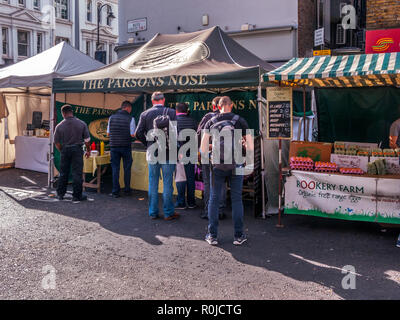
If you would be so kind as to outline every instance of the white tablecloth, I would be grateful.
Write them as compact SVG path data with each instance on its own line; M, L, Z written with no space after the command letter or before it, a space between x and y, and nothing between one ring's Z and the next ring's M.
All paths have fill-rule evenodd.
M48 173L48 167L49 163L47 159L47 155L49 151L50 138L43 138L24 136L17 136L15 139L15 149L16 153L15 166L17 168L31 170L46 173Z

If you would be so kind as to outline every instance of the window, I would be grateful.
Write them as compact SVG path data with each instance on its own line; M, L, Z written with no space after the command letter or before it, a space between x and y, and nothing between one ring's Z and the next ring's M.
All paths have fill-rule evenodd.
M336 44L340 45L344 45L346 42L346 31L343 27L342 24L337 24L336 37Z
M40 10L40 0L33 0L33 5L34 9L39 10Z
M9 54L9 43L8 28L2 28L2 54L6 56L10 55Z
M100 10L100 7L103 5L100 3L97 4L97 8L98 18L99 24L102 24L102 14Z
M56 37L55 42L55 44L58 44L64 41L68 43L70 43L69 39L68 38L60 37Z
M43 34L41 33L37 33L37 53L41 53L43 50Z
M91 43L90 41L86 41L86 55L91 56Z
M113 61L113 45L111 44L109 44L109 63L112 63Z
M29 55L29 32L25 31L20 31L19 29L17 33L18 47L18 56L23 57L28 57Z
M92 20L92 0L87 0L87 21L91 22Z
M112 13L112 9L111 6L107 6L107 20L106 22L108 26L111 26L111 20L112 20L110 16L110 13Z
M25 7L25 0L18 0L18 5L21 6Z
M56 18L59 18L67 20L69 19L69 0L54 0Z

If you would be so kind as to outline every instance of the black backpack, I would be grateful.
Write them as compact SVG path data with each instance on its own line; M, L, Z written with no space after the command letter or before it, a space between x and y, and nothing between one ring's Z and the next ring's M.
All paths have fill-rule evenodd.
M225 171L229 171L235 169L236 165L234 157L234 147L235 149L234 132L235 126L240 117L236 115L230 120L226 120L218 121L217 116L211 119L210 133L212 134L212 130L216 130L220 133L222 133L220 138L219 151L219 155L218 159L213 159L213 154L211 157L211 162L213 169L217 169ZM225 138L222 134L225 132L230 135L231 145L231 150L230 155L231 159L230 163L225 163L224 155L225 149ZM214 137L213 139L213 145L214 143Z
M169 131L170 123L170 118L168 114L168 108L164 108L163 113L162 115L158 115L153 121L153 129L158 129L163 131L166 139L166 149L169 149L169 140L170 134L174 134L173 133ZM155 142L159 145L160 149L162 147L161 142L158 138L158 136L154 134Z

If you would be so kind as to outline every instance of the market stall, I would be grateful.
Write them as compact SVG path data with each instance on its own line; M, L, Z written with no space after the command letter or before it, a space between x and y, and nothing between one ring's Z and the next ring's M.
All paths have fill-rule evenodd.
M387 124L400 117L397 99L388 99L386 94L384 104L393 111L377 115L377 106L381 106L380 99L376 99L378 88L390 87L390 94L397 95L400 82L400 53L386 53L343 56L322 56L311 58L295 58L279 68L264 75L264 80L273 82L280 86L294 86L320 88L330 88L329 97L337 96L343 98L346 94L349 99L332 98L339 102L335 109L343 108L343 112L334 119L334 105L330 104L330 109L325 108L321 112L321 106L326 106L328 102L317 98L318 124L324 130L330 125L334 134L330 136L330 141L312 142L291 142L289 157L290 168L286 168L285 197L284 207L286 214L299 214L341 219L396 224L400 224L400 150L390 150L384 147L389 134ZM357 93L361 99L355 99L347 94L356 88L369 88ZM335 138L340 135L341 142ZM369 109L372 100L374 104ZM339 133L338 128L343 128Z
M69 102L69 95L80 93L101 93L106 96L113 93L136 94L143 94L143 108L150 107L149 94L155 91L163 91L167 97L167 106L174 107L177 102L189 102L191 114L198 119L211 110L211 100L217 94L235 95L242 98L235 99L235 108L238 113L250 120L253 129L257 131L259 127L261 106L258 100L262 95L260 83L264 72L275 68L249 52L229 37L218 26L206 30L190 33L166 35L158 34L138 50L113 64L92 72L76 76L54 80L53 91L56 95L56 100ZM257 174L262 175L263 165L263 158L260 162L260 170ZM266 200L257 199L257 206L263 205ZM259 183L260 187L265 188L261 178ZM130 180L135 184L135 177ZM141 107L135 105L134 110ZM200 101L199 95L203 95ZM137 150L133 152L144 152Z
M67 76L89 71L99 68L103 65L64 42L63 42L45 51L8 67L0 69L0 151L0 167L12 166L14 161L17 168L33 170L47 173L49 168L48 147L50 143L49 130L52 109L50 108L52 94L51 90L52 82L54 78Z

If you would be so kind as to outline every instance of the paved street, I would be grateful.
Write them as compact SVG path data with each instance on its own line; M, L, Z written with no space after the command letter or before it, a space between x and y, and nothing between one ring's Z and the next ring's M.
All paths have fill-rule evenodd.
M22 170L11 169L0 172L0 299L400 299L400 249L395 247L395 241L398 231L392 230L383 231L375 224L328 220L319 218L296 216L284 216L284 229L276 228L276 216L265 220L253 218L250 210L246 213L245 224L249 238L249 242L240 248L232 245L232 224L230 219L222 221L220 229L220 247L211 247L203 240L207 222L199 218L199 210L185 211L179 221L168 222L161 220L151 221L147 215L147 197L145 192L134 192L132 196L114 200L103 194L88 193L95 201L76 204L68 201L56 202L47 196L48 192L44 187L47 181L46 175ZM344 290L341 285L343 277L342 266L354 265L356 274L356 290ZM44 289L42 285L45 267L55 270L55 289Z

